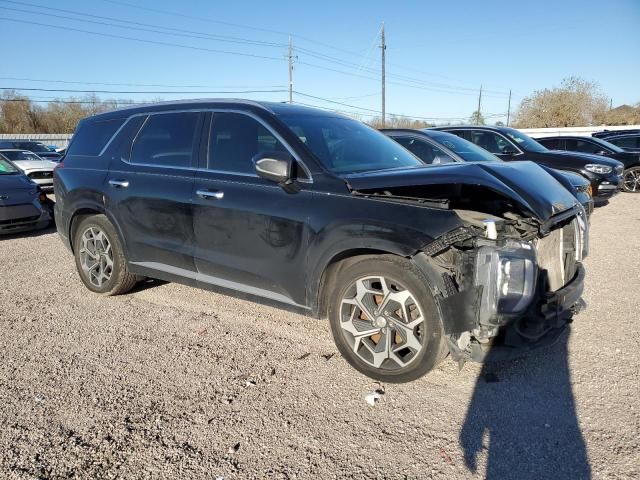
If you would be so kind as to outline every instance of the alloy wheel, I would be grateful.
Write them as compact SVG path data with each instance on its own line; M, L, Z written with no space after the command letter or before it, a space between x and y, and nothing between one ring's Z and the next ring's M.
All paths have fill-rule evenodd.
M96 287L100 288L105 282L109 281L113 273L113 255L110 241L104 232L98 227L93 226L86 229L83 233L81 239L81 245L79 251L79 257L81 266L84 273L89 282Z
M397 370L407 366L417 359L419 354L426 345L425 319L416 298L410 291L394 280L381 276L369 276L356 280L347 290L340 303L340 327L345 338L355 354L370 366L386 370Z
M635 193L640 193L640 167L636 167L625 171L623 181L623 187L625 191Z

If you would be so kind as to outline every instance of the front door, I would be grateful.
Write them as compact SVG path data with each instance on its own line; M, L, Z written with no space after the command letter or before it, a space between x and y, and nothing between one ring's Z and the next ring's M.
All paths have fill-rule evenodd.
M197 172L193 189L195 263L201 281L289 303L304 304L306 271L305 266L306 247L309 237L308 213L312 198L308 183L301 183L298 193L288 193L279 186L256 175L252 159L258 154L272 152L289 152L280 139L259 120L246 114L230 112L215 112L206 119L209 124L208 140L203 145L202 168Z

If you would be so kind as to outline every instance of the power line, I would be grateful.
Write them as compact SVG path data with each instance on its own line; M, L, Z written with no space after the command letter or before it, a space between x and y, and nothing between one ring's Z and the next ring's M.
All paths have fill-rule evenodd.
M125 91L103 90L66 89L53 89L24 87L4 87L0 86L0 90L32 91L45 92L75 93L96 94L144 94L148 95L175 94L189 94L198 95L221 94L238 94L261 93L286 93L287 89L275 90L247 90L225 91Z
M35 25L67 31L71 31L112 38L122 39L144 43L181 48L206 52L249 57L254 58L274 60L282 61L282 58L248 53L220 50L172 43L138 38L92 31L63 26L54 25L43 23L4 17L0 17L0 20Z
M181 85L159 84L118 83L108 82L76 81L45 79L38 79L19 77L0 77L0 80L9 80L35 82L56 83L66 84L89 85L114 86L154 87L167 88L248 88L246 89L253 88L263 89L274 88L285 88L287 85L268 85L264 86L248 85L221 85L217 86L205 85Z
M22 5L52 11L67 13L74 15L118 22L137 26L137 30L163 34L193 38L204 40L215 40L219 41L252 45L281 48L286 46L286 44L280 43L259 41L257 40L201 32L139 22L110 17L95 15L71 10L55 8L41 5L11 0L0 0L0 2ZM131 27L124 25L117 25L112 23L102 22L53 14L48 12L40 12L15 8L5 7L1 7L7 10L58 18L120 28L131 29ZM141 27L153 27L151 28L139 28Z

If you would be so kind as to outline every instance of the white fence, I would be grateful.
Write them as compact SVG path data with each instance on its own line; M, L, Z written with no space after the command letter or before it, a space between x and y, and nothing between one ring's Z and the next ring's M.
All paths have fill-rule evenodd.
M545 128L519 129L524 133L534 138L537 138L551 136L583 136L588 137L593 133L605 130L617 130L640 129L640 125L627 125L623 126L600 126L578 127Z
M0 141L4 139L11 139L30 140L39 141L47 145L55 145L59 149L67 147L73 134L0 134Z

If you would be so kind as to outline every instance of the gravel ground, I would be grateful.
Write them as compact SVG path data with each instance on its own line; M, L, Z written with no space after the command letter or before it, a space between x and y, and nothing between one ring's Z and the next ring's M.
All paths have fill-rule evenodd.
M391 478L640 478L640 391L637 296L640 289L640 228L639 197L623 193L593 215L585 299L590 307L576 318L570 334L556 345L514 362L487 368L468 363L461 371L448 359L424 379L405 385L385 385L381 401L370 407L364 397L381 387L353 370L336 354L327 323L242 300L170 283L149 283L122 297L103 298L86 291L77 277L71 257L52 230L0 240L0 477L9 478Z

